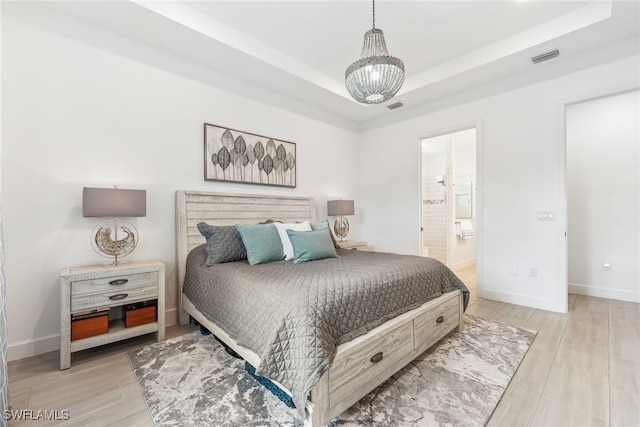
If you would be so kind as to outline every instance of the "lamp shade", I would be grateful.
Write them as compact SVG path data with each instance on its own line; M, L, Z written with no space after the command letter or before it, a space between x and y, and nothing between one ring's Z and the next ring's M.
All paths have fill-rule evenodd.
M354 200L333 200L327 202L327 206L328 216L333 216L354 215Z
M83 217L146 217L146 190L95 188L83 187Z

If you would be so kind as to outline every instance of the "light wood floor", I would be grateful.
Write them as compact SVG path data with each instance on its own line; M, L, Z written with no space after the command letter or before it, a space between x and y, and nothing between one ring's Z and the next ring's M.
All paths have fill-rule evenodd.
M574 295L569 296L569 314L559 314L478 298L475 285L475 269L471 267L455 271L471 290L471 302L467 314L537 330L538 334L487 426L640 426L640 304ZM73 354L71 369L59 371L59 353L53 352L9 363L10 392L14 409L69 411L70 419L64 422L31 421L25 422L10 421L9 426L153 426L126 355L127 350L153 341L152 335ZM167 338L194 330L193 326L174 326L167 329Z

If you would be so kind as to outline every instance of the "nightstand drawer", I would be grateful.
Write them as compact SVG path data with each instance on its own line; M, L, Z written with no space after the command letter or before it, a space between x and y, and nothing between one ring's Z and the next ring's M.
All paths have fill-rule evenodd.
M129 303L143 300L154 299L158 297L158 287L156 283L156 286L138 287L120 290L120 289L105 293L97 293L81 295L72 295L71 300L71 312L100 308L105 307L118 306Z
M158 282L158 275L155 271L150 273L134 274L126 274L119 276L114 276L88 280L76 281L72 283L71 290L72 296L91 294L97 294L109 292L114 292L118 293L125 292L135 288L140 288L152 286L156 286Z

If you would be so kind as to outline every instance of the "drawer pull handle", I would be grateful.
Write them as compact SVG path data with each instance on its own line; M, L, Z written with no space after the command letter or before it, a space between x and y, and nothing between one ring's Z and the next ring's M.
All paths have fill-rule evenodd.
M444 318L443 316L439 316L436 320L437 323L441 323L444 322Z
M373 363L377 363L381 361L383 358L383 352L379 352L377 353L371 357L370 361Z
M110 285L122 285L127 283L128 281L128 279L117 279L109 282Z
M109 297L110 300L121 300L127 297L129 295L126 293L120 293L122 294L117 294L110 296Z

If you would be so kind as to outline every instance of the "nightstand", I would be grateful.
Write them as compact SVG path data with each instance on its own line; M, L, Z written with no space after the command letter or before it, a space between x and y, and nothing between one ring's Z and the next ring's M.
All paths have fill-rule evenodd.
M68 369L71 363L71 353L145 334L156 332L158 341L164 340L165 331L165 264L155 261L143 261L113 265L67 268L61 271L60 359L60 369ZM156 320L150 319L146 323L130 327L125 327L125 311L123 307L142 302L157 303L156 310L157 316ZM88 336L72 339L72 317L84 320L83 324L88 331ZM106 318L90 317L96 314L112 313L122 311L122 319L108 314ZM87 318L91 321L97 318L99 326L86 322Z
M336 243L341 249L360 250L366 251L367 249L367 242L365 241L351 241L347 240L339 241L339 239Z

